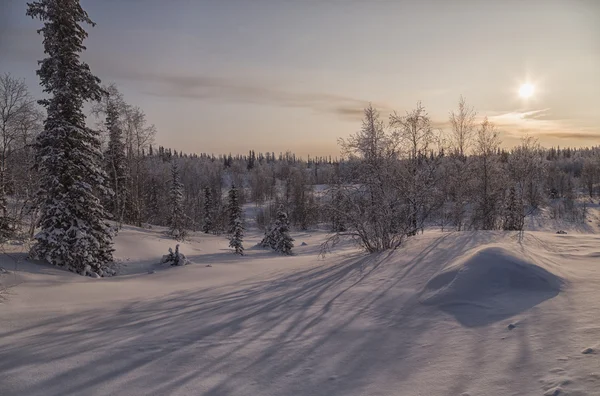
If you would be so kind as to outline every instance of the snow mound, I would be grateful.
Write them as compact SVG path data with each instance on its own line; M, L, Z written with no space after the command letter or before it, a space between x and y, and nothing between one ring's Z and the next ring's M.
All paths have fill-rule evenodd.
M450 264L428 282L420 294L421 304L436 305L453 315L463 324L469 326L485 325L520 313L556 295L560 292L564 282L562 278L539 265L515 254L503 247L487 246L470 253Z

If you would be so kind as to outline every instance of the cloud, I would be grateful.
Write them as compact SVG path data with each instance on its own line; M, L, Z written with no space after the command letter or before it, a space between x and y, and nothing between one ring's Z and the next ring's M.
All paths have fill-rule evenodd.
M597 139L600 135L598 129L587 127L576 120L561 118L554 118L550 108L545 108L536 110L507 112L489 116L489 120L494 123L510 137L521 137L525 134L541 138L549 138L585 140Z
M546 109L534 110L520 113L522 118L526 120L531 119L547 119L550 115L550 108L544 108Z
M546 125L556 120L549 119L549 109L541 109L537 110L525 111L518 112L520 111L505 112L496 114L488 115L489 120L499 126L524 126L530 124L542 125Z
M600 132L593 132L571 131L565 131L563 132L559 131L554 132L548 132L543 135L546 137L562 139L586 139L584 140L593 139L600 139Z
M318 112L327 113L349 120L358 120L362 118L364 108L369 105L369 101L332 94L315 92L302 92L287 90L275 87L271 84L245 81L238 79L197 75L180 75L161 73L138 72L134 73L129 72L120 77L149 84L144 93L155 96L203 100L215 100L286 107L307 108ZM373 103L383 115L391 111L388 106L377 103Z
M83 59L90 64L93 71L105 81L119 80L137 83L142 87L142 93L163 97L192 99L197 100L234 102L286 107L304 108L323 113L327 113L346 120L356 121L362 118L364 108L369 105L369 100L355 98L320 92L300 92L282 88L271 81L259 81L255 79L236 77L235 78L200 74L196 75L182 74L175 72L157 72L152 70L153 65L134 56L128 57L118 57L118 63L111 57L97 51L86 51L83 55ZM36 60L43 56L40 37L35 30L10 26L0 27L2 33L0 37L0 50L12 61L27 61L34 65ZM383 118L391 112L390 106L380 103L373 103L380 111Z

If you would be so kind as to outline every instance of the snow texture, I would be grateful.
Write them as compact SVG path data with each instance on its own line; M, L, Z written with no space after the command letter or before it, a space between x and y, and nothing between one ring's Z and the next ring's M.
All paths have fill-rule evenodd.
M473 252L450 264L426 284L421 296L421 301L425 304L435 304L455 316L459 321L467 326L478 326L500 316L508 317L555 296L559 293L564 282L560 277L545 269L514 254L501 246L487 246Z
M2 396L125 395L329 396L390 395L597 395L600 388L600 364L597 353L582 354L588 347L596 350L600 336L600 265L600 235L571 232L557 236L554 229L526 233L491 231L445 233L427 230L395 251L366 255L348 240L323 260L319 255L319 245L328 235L320 232L290 234L308 245L296 247L292 257L271 254L263 249L247 249L245 258L232 254L225 237L193 232L181 246L191 263L177 269L155 263L172 242L160 226L150 230L125 226L115 239L115 257L122 263L121 276L98 279L83 277L46 264L25 261L24 247L12 246L11 258L3 255L0 265L12 272L0 277L12 285L0 303L0 392ZM255 230L247 230L246 241L255 245L263 236Z

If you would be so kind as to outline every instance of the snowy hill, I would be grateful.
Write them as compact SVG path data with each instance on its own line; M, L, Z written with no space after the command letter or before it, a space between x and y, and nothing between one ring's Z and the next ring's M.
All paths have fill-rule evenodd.
M596 351L600 346L600 235L578 233L526 232L521 239L515 232L428 232L411 239L397 251L367 256L347 243L323 259L318 255L323 233L294 233L296 256L284 257L264 249L248 248L244 257L233 255L225 238L195 233L181 248L193 263L184 267L160 267L160 256L176 243L164 237L161 229L124 228L117 237L115 256L121 261L121 276L99 279L83 277L54 268L22 261L17 266L6 256L1 265L11 272L0 275L4 284L12 284L0 306L0 394L5 395L461 395L600 395L600 359ZM257 232L247 237L246 247L256 244L263 235Z

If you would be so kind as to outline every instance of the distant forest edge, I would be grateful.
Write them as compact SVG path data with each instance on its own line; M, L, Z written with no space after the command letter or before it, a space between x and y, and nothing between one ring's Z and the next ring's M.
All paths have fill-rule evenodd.
M224 233L227 227L226 193L232 185L238 186L240 203L252 202L260 207L253 219L259 228L267 228L282 204L294 229L306 229L318 225L363 239L375 232L377 242L366 244L367 250L378 250L396 245L428 224L458 229L522 229L525 216L543 207L549 207L553 216L571 221L585 221L585 207L576 203L584 197L593 198L600 196L600 148L542 148L533 137L524 137L521 144L511 149L502 148L498 129L486 119L477 123L475 110L461 97L456 110L450 113L451 130L435 130L425 109L419 102L415 109L402 115L395 113L383 121L375 108L367 107L359 131L340 141L341 157L298 157L292 153L256 152L250 149L247 155L185 153L153 144L157 129L148 122L143 109L127 103L114 84L103 87L102 100L94 104L91 113L98 122L95 126L101 137L106 184L114 193L103 196L102 202L117 223L141 226L145 224L168 226L170 221L170 187L172 183L171 162L177 162L182 188L185 229ZM4 73L0 78L0 187L4 218L11 232L33 235L37 218L36 195L39 188L32 145L43 128L44 112L29 93L24 82Z

